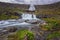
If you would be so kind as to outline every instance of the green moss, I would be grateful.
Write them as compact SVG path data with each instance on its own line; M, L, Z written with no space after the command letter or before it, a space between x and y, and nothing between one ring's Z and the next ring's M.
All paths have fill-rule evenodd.
M21 30L17 32L17 33L19 40L23 40L23 39L25 36L27 32L27 30Z
M28 40L33 40L34 36L32 32L27 30L20 30L17 32L18 38L19 40L23 40L26 36Z
M34 36L33 33L28 31L27 35L28 39L29 40L34 40Z

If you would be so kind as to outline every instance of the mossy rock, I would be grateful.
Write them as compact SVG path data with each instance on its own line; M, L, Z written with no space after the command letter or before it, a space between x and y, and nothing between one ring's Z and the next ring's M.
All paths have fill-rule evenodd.
M19 30L17 33L19 40L25 40L25 38L28 40L34 40L34 36L32 32L27 30Z

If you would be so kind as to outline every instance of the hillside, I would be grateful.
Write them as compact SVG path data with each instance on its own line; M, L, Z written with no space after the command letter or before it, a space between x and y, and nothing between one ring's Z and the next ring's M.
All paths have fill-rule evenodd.
M25 9L28 9L29 7L29 5L25 4L18 4L6 3L0 2L0 7L4 8L8 7L12 9L13 8ZM46 9L51 9L49 10L54 9L59 9L60 7L60 2L58 2L56 3L44 5L35 5L35 6L37 10Z
M37 10L36 13L37 14L39 18L52 18L50 17L60 19L60 2L56 2L58 3L55 3L47 5L37 5L35 6Z
M23 5L17 4L5 3L0 2L0 20L11 19L21 18L20 17L19 11L20 12L22 12L23 9L27 9L29 6L22 4Z
M22 4L18 4L6 3L0 2L0 6L6 8L6 7L15 8L19 8L26 9L30 6Z
M58 11L59 13L60 6L60 2L56 2L58 3L55 3L47 5L35 5L36 9L37 10L42 12L43 13L45 11ZM20 10L24 10L29 8L29 5L21 4L17 4L5 3L0 2L0 10L1 8L4 9L8 8L9 9L10 7L10 10L15 9Z
M5 16L7 17L8 16L8 14L11 14L9 15L10 16L10 18L9 17L5 19L10 19L10 18L13 18L14 19L14 18L21 18L16 16L21 16L19 15L19 12L23 12L23 10L28 9L29 8L29 5L25 5L25 4L11 4L11 3L3 3L3 2L0 2L0 14L1 14L1 16L0 16L0 21L1 19L4 19ZM43 15L44 17L45 15L51 16L51 15L54 16L54 15L59 15L60 16L60 2L54 3L53 4L49 4L49 5L35 5L36 8L36 12L35 12L37 15L42 16ZM4 15L4 17L2 18L2 14ZM5 14L7 14L6 16ZM41 15L42 14L42 15ZM53 15L52 15L53 14ZM13 17L14 16L14 17Z
M47 5L36 5L36 9L41 13L60 13L60 2L56 3Z

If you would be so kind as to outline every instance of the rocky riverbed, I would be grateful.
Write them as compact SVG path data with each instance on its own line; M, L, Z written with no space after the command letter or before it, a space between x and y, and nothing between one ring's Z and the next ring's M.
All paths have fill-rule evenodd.
M35 15L33 15L33 17L32 17L32 14L29 14L29 15L23 14L23 16L22 17L23 19L17 19L18 20L14 19L14 20L4 20L4 21L0 21L0 27L1 29L0 29L0 38L1 40L8 40L8 36L12 33L13 34L14 32L17 32L18 30L27 30L33 32L34 35L34 40L45 40L45 38L47 35L45 35L45 31L41 30L40 25L46 25L46 22L40 19L37 18L37 19ZM48 32L46 32L46 34L48 34ZM4 34L6 37L3 36ZM29 16L28 18L27 16ZM30 19L29 18L30 17ZM29 15L30 15L30 16ZM42 34L42 35L41 34ZM2 36L3 36L3 37Z
M8 35L12 34L10 33L18 32L16 31L24 29L25 31L25 29L30 31L33 32L34 36L34 40L45 40L45 39L49 32L41 30L40 26L37 24L29 26L25 26L21 27L23 26L19 26L15 27L17 26L12 27L8 27L1 29L0 28L1 32L0 30L1 35L0 33L0 39L3 40L8 40L8 37L7 39ZM5 38L4 36L5 34ZM3 36L3 37L2 38L2 36Z

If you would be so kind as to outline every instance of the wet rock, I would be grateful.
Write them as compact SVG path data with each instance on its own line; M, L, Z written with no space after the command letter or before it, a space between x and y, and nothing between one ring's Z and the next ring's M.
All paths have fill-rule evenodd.
M14 32L18 29L15 27L5 27L7 28L3 28L9 32Z
M8 31L6 30L2 30L0 34L0 36L8 34Z
M25 22L33 24L38 24L39 22L39 20L33 20L35 19L27 21Z

